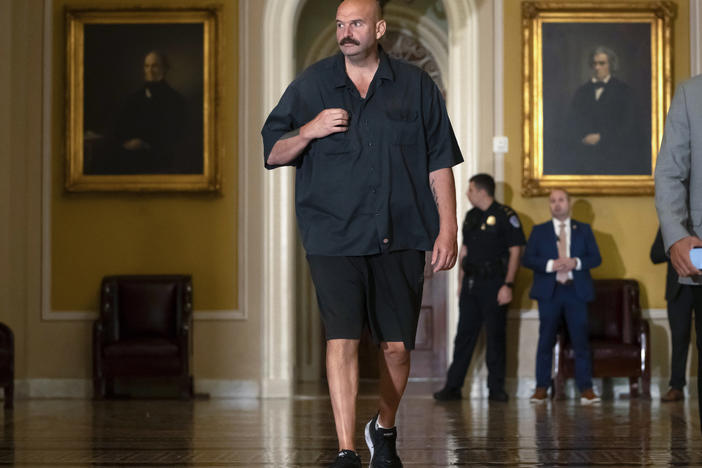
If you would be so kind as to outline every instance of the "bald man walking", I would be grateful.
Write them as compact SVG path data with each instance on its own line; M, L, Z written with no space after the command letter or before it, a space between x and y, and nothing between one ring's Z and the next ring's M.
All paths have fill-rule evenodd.
M310 66L289 86L262 128L266 169L287 165L296 167L296 209L298 224L316 290L327 342L327 375L340 451L331 467L361 467L361 460L355 449L354 434L358 385L358 351L362 328L367 325L379 349L380 381L378 411L365 426L365 439L370 451L371 467L402 467L397 451L395 418L410 372L410 352L414 347L422 295L426 251L432 251L431 261L434 272L454 267L457 254L457 231L455 189L451 167L463 161L448 117L442 95L429 76L418 68L387 56L378 42L387 30L379 0L343 0L336 14L336 32L340 53Z

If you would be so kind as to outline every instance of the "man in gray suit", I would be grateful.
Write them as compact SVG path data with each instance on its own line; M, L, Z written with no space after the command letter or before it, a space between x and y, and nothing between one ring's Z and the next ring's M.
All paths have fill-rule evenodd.
M690 259L690 251L696 247L702 247L702 173L702 74L681 84L675 94L667 118L655 172L656 204L665 249L680 278L680 283L692 285L695 314L702 309L702 272L693 265ZM702 422L702 337L697 336L698 360L698 393L700 416Z

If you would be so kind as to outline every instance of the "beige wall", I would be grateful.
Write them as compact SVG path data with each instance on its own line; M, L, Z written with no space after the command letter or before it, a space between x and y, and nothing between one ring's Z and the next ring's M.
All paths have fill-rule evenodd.
M261 346L264 279L262 258L264 253L262 181L267 176L260 163L260 154L237 154L241 139L260 142L259 131L267 110L260 108L263 54L259 51L264 2L243 0L248 28L248 69L239 70L237 2L222 2L223 25L221 93L224 145L223 195L171 195L65 194L61 189L62 158L61 123L63 78L62 43L54 41L51 56L59 67L53 71L49 88L54 92L50 147L52 192L48 193L52 212L52 307L57 316L68 310L94 310L97 303L97 285L102 274L125 272L189 271L194 273L196 311L238 309L247 315L243 320L195 320L195 379L258 383L265 360L272 359ZM0 2L0 110L0 321L10 324L17 336L17 376L21 379L89 379L91 375L90 320L43 320L41 307L42 287L42 154L43 56L43 0L10 0ZM592 223L606 261L593 273L598 277L630 277L641 281L643 308L663 308L664 267L650 265L647 254L657 225L652 197L583 197L575 214L582 218L590 209L595 217L584 218ZM520 197L521 137L521 21L519 1L504 0L505 134L510 138L510 152L505 157L506 199L521 215L529 232L533 224L548 218L544 199ZM537 320L510 320L509 377L533 377L533 352L538 329ZM675 29L674 79L676 83L689 76L688 2L680 0ZM667 376L667 330L664 321L653 322L655 370L659 376ZM107 238L113 240L120 233L135 239L142 252L147 251L149 236L159 239L152 252L139 256L138 251L103 255ZM519 278L517 308L534 309L527 293L531 275L523 271ZM183 236L169 236L182 213L200 228L185 227ZM120 232L112 214L122 217L131 227ZM83 0L70 5L108 5L104 2ZM239 116L242 101L249 101L247 116ZM489 135L481 135L480 147L490 148ZM241 78L248 95L237 98ZM150 0L147 5L164 5L166 0ZM115 1L111 5L134 3ZM236 292L237 283L246 285ZM243 133L236 133L240 122Z
M63 125L64 71L63 7L115 7L135 4L123 1L51 1L54 33L49 42L53 68L48 86L44 88L44 0L16 0L0 2L0 50L3 54L0 69L0 189L0 321L10 324L16 334L17 378L24 379L54 378L80 381L91 377L91 320L77 319L69 312L97 311L99 281L104 274L185 272L193 274L195 293L194 375L198 380L225 381L256 386L261 373L260 318L260 267L248 265L240 272L239 248L245 236L253 238L248 247L260 251L260 219L255 215L248 220L245 230L239 228L241 196L255 212L260 203L255 193L244 193L239 172L238 101L238 1L221 2L220 47L221 66L218 115L222 131L219 141L223 155L222 191L218 194L68 194L63 191ZM48 244L42 245L42 227L49 218L42 215L42 145L47 141L49 150L48 163L52 188L47 194L50 217ZM53 293L42 320L42 250L51 252L50 286ZM212 2L150 0L142 3L142 7L210 6ZM43 90L50 89L52 110L48 132L43 132ZM236 311L237 319L217 316L218 312ZM239 284L252 284L250 294L238 290ZM197 314L208 310L207 320ZM32 391L20 385L19 392Z
M595 278L632 278L638 280L641 288L641 306L645 309L664 309L665 265L652 265L649 259L649 251L658 225L653 196L589 196L575 198L574 217L591 223L603 258L602 265L592 271ZM533 226L550 218L545 197L527 198L521 196L521 168L522 122L521 113L522 91L522 74L521 1L504 0L504 66L505 82L504 95L505 135L509 137L510 151L505 157L506 200L520 214L527 236ZM515 377L533 377L534 367L533 360L538 334L538 320L515 319L509 322L508 375ZM673 74L674 84L689 78L689 1L679 0L677 17L674 22L674 38ZM657 319L651 321L653 370L654 376L666 381L668 376L670 350L667 321L657 313ZM536 303L527 297L533 274L521 268L516 293L516 307L523 309L536 309ZM695 368L694 356L691 365Z
M160 194L86 193L68 193L63 190L64 162L64 140L65 38L64 9L69 8L112 8L134 4L126 1L53 0L53 41L52 122L51 264L52 306L54 310L96 310L100 280L105 274L156 273L189 273L193 275L194 291L194 305L196 310L238 309L237 274L237 188L237 64L237 1L223 2L221 13L221 40L219 46L223 86L219 87L217 115L221 131L218 140L222 153L222 191L217 194L170 193ZM143 3L142 7L159 7L208 6L206 1L174 1L153 0Z
M641 287L642 308L665 308L664 289L665 265L653 266L650 261L648 255L658 224L652 196L626 197L620 196L575 197L574 217L591 223L603 257L603 264L592 272L595 277L624 277L639 280ZM504 4L505 49L504 58L505 84L505 133L510 139L510 151L505 157L505 178L511 194L507 201L520 213L528 233L533 225L545 221L549 216L547 204L544 197L528 198L521 197L521 146L522 142L521 97L522 93L521 76L521 2L506 0ZM674 25L674 36L673 76L675 84L689 77L689 2L685 0L676 1L679 10ZM536 306L528 298L528 286L531 282L531 275L524 268L520 274L517 295L522 309Z

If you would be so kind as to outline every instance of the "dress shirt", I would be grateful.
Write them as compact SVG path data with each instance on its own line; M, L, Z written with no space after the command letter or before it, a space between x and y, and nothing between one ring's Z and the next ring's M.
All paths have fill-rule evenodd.
M603 87L599 87L595 89L595 100L599 100L605 88ZM608 75L602 82L606 85L609 81L612 75ZM596 84L596 83L601 80L597 80L594 76L591 81Z
M555 232L556 238L558 240L560 229L560 225L565 222L566 247L566 251L570 253L571 239L571 221L570 217L562 221L558 220L554 218L552 220ZM553 265L555 259L547 261L546 268L546 272L549 273L554 272ZM576 266L575 270L581 270L582 266L581 262L579 258L575 257L576 262ZM568 279L573 279L572 271L568 271Z

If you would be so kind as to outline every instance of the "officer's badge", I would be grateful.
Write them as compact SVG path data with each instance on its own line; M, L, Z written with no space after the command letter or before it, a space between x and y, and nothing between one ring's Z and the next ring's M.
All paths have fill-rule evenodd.
M519 228L520 227L520 223L518 217L515 215L514 215L509 218L510 224L514 226L515 228Z
M496 224L496 220L495 216L491 215L487 218L486 222L488 226L489 225L492 226Z
M480 228L480 229L484 231L485 229L486 231L486 225L483 223Z

